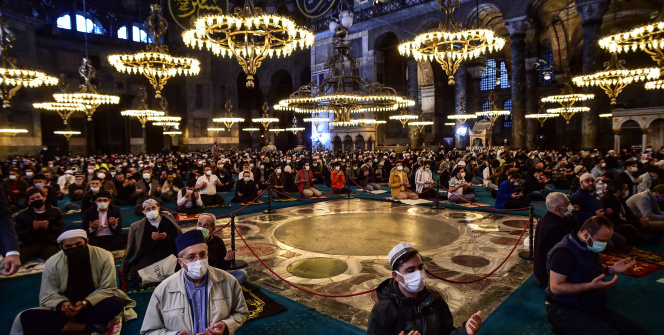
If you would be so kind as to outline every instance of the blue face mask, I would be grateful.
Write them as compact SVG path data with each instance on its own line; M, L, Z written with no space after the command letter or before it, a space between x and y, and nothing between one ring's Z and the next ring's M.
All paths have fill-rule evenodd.
M594 241L591 236L589 239L593 241L593 246L590 246L590 244L587 239L586 241L587 245L587 249L592 252L595 252L600 253L605 250L607 243L608 242L604 242Z

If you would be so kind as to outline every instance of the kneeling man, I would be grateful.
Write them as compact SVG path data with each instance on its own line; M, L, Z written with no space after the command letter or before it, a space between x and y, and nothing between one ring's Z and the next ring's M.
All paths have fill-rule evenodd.
M120 320L124 313L125 321L136 318L136 314L131 308L137 305L123 292L117 289L116 272L113 256L109 251L88 244L87 233L78 227L71 226L63 229L57 240L62 250L47 260L42 277L40 296L40 308L23 311L15 321L12 334L21 333L21 327L24 334L98 333L106 334L109 324Z
M189 335L203 334L210 335L234 334L247 318L249 311L246 305L240 285L233 276L222 270L208 266L208 248L201 230L192 230L176 237L176 242L178 253L178 261L182 268L177 272L162 282L154 291L148 306L140 333L142 335L168 334Z

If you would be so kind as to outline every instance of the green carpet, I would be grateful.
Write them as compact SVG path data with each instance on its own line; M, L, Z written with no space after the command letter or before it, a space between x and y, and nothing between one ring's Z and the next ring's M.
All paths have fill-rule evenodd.
M524 283L499 305L497 309L484 320L480 334L495 335L504 334L509 335L551 334L551 326L547 320L544 302L545 295L544 290L536 287L534 275L531 275ZM615 287L609 290L609 307L631 318L650 330L652 334L661 334L664 326L664 320L661 316L664 297L664 284L656 282L664 277L664 270L660 270L649 275L638 278L625 275L620 275Z

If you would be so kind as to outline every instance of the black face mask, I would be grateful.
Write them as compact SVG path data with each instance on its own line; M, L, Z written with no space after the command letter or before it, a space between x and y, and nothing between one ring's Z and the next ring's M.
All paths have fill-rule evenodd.
M89 258L89 254L88 247L87 245L83 245L81 246L75 247L63 250L69 261L75 262L85 260Z
M44 204L44 200L34 200L36 201L32 201L31 204L32 207L37 209L42 207Z

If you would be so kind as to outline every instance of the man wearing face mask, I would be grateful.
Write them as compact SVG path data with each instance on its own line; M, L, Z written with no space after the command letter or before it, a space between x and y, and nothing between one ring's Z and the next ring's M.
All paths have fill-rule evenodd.
M395 169L390 175L388 184L391 189L391 194L393 198L398 199L418 199L418 195L408 190L410 184L408 180L408 176L404 170L402 162L397 161Z
M620 181L614 181L607 186L607 191L600 199L603 207L606 213L612 213L605 216L614 224L614 237L612 237L612 241L615 245L621 241L616 241L615 236L619 235L623 237L627 245L636 245L642 243L643 237L640 229L646 230L651 223L650 219L646 217L637 217L625 203L627 191L627 185ZM658 221L653 221L654 225L664 224L664 222Z
M649 164L644 167L646 172L639 176L639 178L641 181L637 186L637 193L639 193L649 189L654 185L657 180L658 176L658 167Z
M85 192L86 185L84 182L84 176L79 174L75 176L74 183L70 184L68 188L68 195L70 202L64 204L65 210L81 210L83 196Z
M158 202L153 199L148 199L142 203L144 218L131 224L127 244L127 251L122 263L122 271L129 275L130 280L137 282L141 280L138 276L138 270L139 270L165 258L172 254L176 254L175 239L182 232L174 217L168 212L160 212Z
M345 180L346 180L344 172L341 169L341 163L336 161L333 165L334 169L331 173L331 186L333 193L338 194L346 194L351 193L351 190L345 186Z
M178 262L183 268L162 282L152 294L141 329L140 334L145 335L170 334L185 335L205 334L210 335L234 334L247 319L249 312L240 285L234 277L224 271L208 265L208 246L205 242L203 234L200 230L192 230L177 237ZM172 313L179 310L186 311L182 313Z
M535 283L539 287L545 289L548 282L548 274L546 268L546 258L549 251L567 235L571 232L574 226L568 217L572 210L572 206L565 194L558 192L551 192L546 198L547 213L540 218L536 227L534 242L534 272L536 279Z
M303 169L296 172L295 183L301 196L305 198L317 197L321 197L322 193L318 190L317 190L313 184L316 181L311 170L310 163L305 161Z
M22 264L33 258L40 258L45 260L59 251L58 247L57 238L64 225L63 215L60 209L52 206L45 201L43 191L38 188L33 188L26 193L28 208L21 211L14 217L16 230L19 239L20 253L20 260Z
M624 171L617 175L616 180L619 180L624 183L628 185L628 189L630 193L630 197L637 193L637 185L643 181L641 179L636 177L638 170L638 164L636 160L629 160L624 163Z
M20 177L18 169L14 168L9 173L8 179L4 180L2 184L3 189L11 207L12 211L19 210L26 207L26 202L25 195L27 190L29 186L28 182L21 178Z
M121 321L123 317L125 321L134 319L138 316L132 309L137 304L123 292L117 289L116 272L112 254L106 250L89 245L85 231L75 226L70 226L63 229L57 240L61 250L47 261L45 265L40 293L40 309L27 310L18 315L14 322L12 333L39 334L63 334L67 333L86 334L107 334L108 325Z
M223 239L213 234L216 229L216 217L210 213L204 213L198 218L197 229L201 231L205 239L205 242L208 246L208 260L209 266L224 270L236 278L239 284L242 285L247 277L247 273L244 269L230 270L233 261L235 257L235 252L230 249L226 249Z
M640 219L643 218L648 218L648 223L641 222L642 226L645 231L660 234L664 234L664 212L660 210L658 204L664 201L664 184L660 184L649 189L636 194L626 200L626 204L635 216Z
M187 215L197 214L203 212L203 203L200 197L200 194L195 190L196 180L190 179L187 183L186 187L182 189L178 192L177 199L175 211Z
M122 250L127 242L127 234L122 232L122 218L120 208L110 203L112 199L110 192L102 190L94 196L96 206L87 210L83 214L82 228L88 233L90 244L111 251Z
M204 168L204 175L200 176L197 180L195 189L200 191L200 195L205 207L222 205L225 203L223 198L217 193L217 187L222 185L217 176L213 174L211 166L207 165Z
M57 207L58 198L56 190L51 186L47 186L47 177L42 173L37 173L34 177L34 183L32 187L28 188L28 191L33 188L38 188L42 190L46 197L46 201L52 206Z
M374 306L369 317L367 335L405 334L438 335L443 334L448 335L475 335L480 331L482 320L480 311L474 314L462 327L454 328L453 323L453 317L447 304L437 292L427 289L425 285L425 272L422 258L417 250L409 243L400 243L392 249L388 255L388 259L392 269L392 278L386 280L380 284L376 290L378 301Z
M578 231L574 231L562 239L548 254L546 267L549 274L549 282L546 292L546 307L548 320L558 332L568 334L650 334L647 330L627 317L607 308L607 290L614 285L618 279L617 274L623 273L635 265L635 261L628 258L622 260L609 267L603 267L599 253L604 250L613 233L613 226L609 220L602 216L593 216L586 221ZM605 277L611 277L609 281L604 281Z
M134 196L137 200L137 203L135 207L135 214L140 216L143 209L141 204L150 198L158 202L157 203L161 205L162 201L160 197L162 189L162 187L157 179L158 178L153 178L152 169L147 167L142 170L142 178L135 185L135 192Z
M257 198L257 187L255 181L251 180L248 172L245 171L243 174L243 178L238 181L236 185L236 189L234 198L230 201L237 203L248 203L252 201Z

